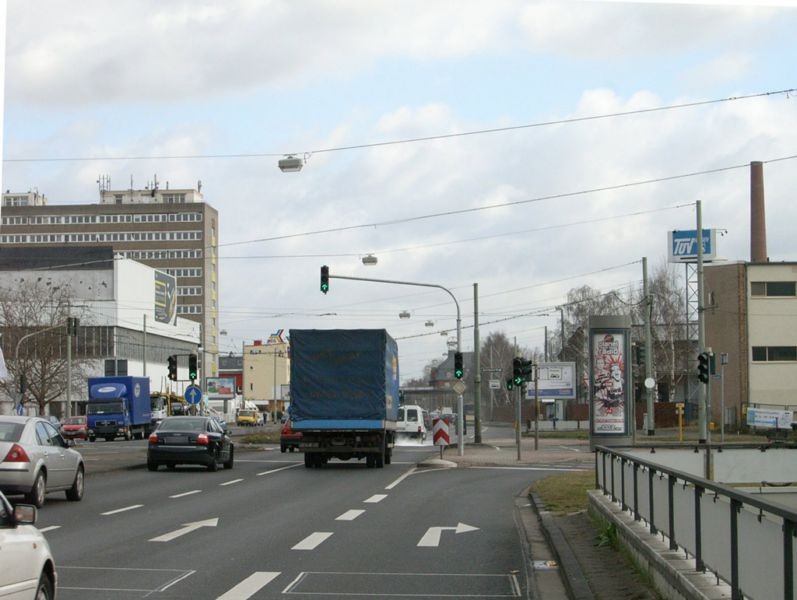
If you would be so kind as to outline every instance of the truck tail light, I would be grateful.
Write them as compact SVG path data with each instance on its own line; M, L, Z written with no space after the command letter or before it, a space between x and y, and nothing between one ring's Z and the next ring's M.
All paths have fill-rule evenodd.
M3 462L22 463L29 463L30 459L24 449L18 444L14 444L9 451L3 461Z
M203 433L198 435L196 441L197 445L208 445L209 441L209 439L207 435Z
M152 433L149 437L148 440L150 444L157 444L159 441L158 435L156 433Z

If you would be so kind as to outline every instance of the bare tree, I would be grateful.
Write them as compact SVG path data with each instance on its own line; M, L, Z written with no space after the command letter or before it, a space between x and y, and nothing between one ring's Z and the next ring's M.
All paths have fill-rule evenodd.
M0 325L3 329L3 349L10 378L0 382L0 388L10 397L18 397L22 380L25 388L20 402L32 402L37 405L39 414L44 414L46 406L63 395L67 381L66 345L68 340L66 326L71 300L69 287L52 285L41 281L28 281L21 279L13 283L13 288L0 290ZM73 361L73 382L82 378L81 361Z
M670 265L665 263L655 269L649 283L649 292L652 298L652 338L654 372L651 376L658 380L665 379L668 384L668 401L675 401L676 388L682 381L684 375L683 370L678 365L683 365L683 353L689 350L684 344L685 301L681 280Z

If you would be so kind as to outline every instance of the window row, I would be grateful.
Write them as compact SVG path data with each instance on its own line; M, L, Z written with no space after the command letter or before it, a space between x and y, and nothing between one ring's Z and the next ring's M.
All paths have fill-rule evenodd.
M177 292L179 296L201 296L203 293L203 288L200 286L177 286Z
M752 349L752 360L755 362L792 361L797 361L797 346L754 346Z
M192 212L190 213L167 213L133 214L95 215L70 215L10 216L2 217L2 225L43 225L66 224L143 223L184 222L200 222L204 219L202 213ZM25 206L21 204L6 204L6 206Z
M755 297L795 297L797 294L797 282L791 281L771 281L767 282L751 282L751 295Z
M183 304L181 305L177 305L177 314L203 314L203 306L200 304Z
M203 256L203 250L143 250L139 251L122 251L118 253L127 258L135 260L159 260L182 259L201 259Z
M151 241L194 241L202 239L202 231L187 231L159 232L130 232L108 233L73 233L65 234L61 233L51 234L9 234L0 236L0 242L5 243L56 243L79 242L128 242Z
M170 269L163 269L166 273L175 277L182 278L197 278L202 277L202 268L174 268ZM215 288L215 282L214 285Z

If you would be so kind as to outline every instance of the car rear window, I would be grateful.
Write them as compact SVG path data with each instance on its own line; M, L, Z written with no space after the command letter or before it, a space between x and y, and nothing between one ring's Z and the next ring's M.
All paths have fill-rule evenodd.
M160 426L158 429L162 431L205 431L205 419L179 418L171 419L167 418L162 421Z
M65 420L65 424L68 425L81 425L85 423L85 417L72 417L70 418Z
M418 413L417 409L407 409L407 418L406 420L410 422L416 422L419 420L418 417Z
M21 423L0 422L0 441L5 442L19 442L25 425Z

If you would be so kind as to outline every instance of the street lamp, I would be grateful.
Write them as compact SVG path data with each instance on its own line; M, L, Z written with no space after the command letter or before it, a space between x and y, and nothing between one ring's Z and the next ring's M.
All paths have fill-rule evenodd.
M404 310L399 313L399 318L402 319L409 319L411 315L408 311Z
M369 254L363 257L362 258L362 264L366 266L374 266L376 265L378 261L377 257L372 254Z
M304 159L296 157L292 155L287 155L278 161L278 166L282 172L300 172L304 164Z

